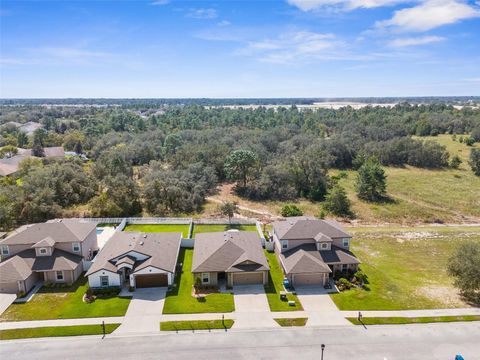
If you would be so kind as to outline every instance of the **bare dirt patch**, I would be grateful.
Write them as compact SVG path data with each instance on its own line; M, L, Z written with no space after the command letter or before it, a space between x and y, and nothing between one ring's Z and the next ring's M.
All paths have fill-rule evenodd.
M434 285L429 286L425 286L420 288L416 291L418 295L424 296L437 301L444 303L445 307L451 308L454 307L471 307L467 303L463 301L460 295L456 289L452 287L446 286Z

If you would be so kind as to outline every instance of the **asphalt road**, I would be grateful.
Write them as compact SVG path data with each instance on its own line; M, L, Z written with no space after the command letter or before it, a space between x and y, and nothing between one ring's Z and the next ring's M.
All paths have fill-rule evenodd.
M60 338L7 341L0 342L0 359L128 359L231 359L321 359L321 343L326 344L324 359L385 360L404 359L453 360L456 354L461 353L466 360L480 360L480 322L464 323L375 326L365 329L361 327L311 328L282 329L265 331L245 331L181 333L172 333L147 336L110 336L105 339L93 337Z

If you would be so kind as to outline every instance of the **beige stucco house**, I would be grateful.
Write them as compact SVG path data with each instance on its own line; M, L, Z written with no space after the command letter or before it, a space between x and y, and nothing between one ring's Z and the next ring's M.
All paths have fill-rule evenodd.
M53 222L25 225L15 231L4 239L0 240L0 253L2 261L0 263L0 293L26 293L39 281L71 284L82 274L85 260L90 260L98 249L96 229L96 224L77 220L62 219Z
M260 239L257 232L230 230L225 232L200 233L196 235L192 265L192 272L195 278L199 278L202 286L217 286L222 280L226 282L226 285L232 287L236 285L253 284L267 284L269 268L267 259L264 254Z
M275 250L286 277L293 286L300 285L326 285L331 275L338 271L356 271L360 262L350 251L350 241L352 236L344 231L338 222L305 217L296 217L278 221L273 223L273 232L271 236Z

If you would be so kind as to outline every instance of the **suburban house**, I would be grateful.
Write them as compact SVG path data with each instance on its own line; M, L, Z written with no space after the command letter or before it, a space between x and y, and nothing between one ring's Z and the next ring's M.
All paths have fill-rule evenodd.
M349 250L350 246L351 235L345 232L337 222L304 217L299 217L273 222L273 230L272 239L274 243L275 251L279 259L284 272L291 285L326 285L331 275L338 271L357 270L360 262Z
M7 176L11 175L15 173L19 170L20 163L25 159L29 157L33 157L32 153L32 149L26 149L18 148L18 153L12 157L4 158L0 158L0 176ZM64 157L65 153L63 147L43 147L44 153L46 158L59 157Z
M159 232L155 233L121 232L116 232L104 246L94 259L92 265L86 274L91 288L97 288L117 286L121 286L126 283L132 287L140 288L169 286L173 284L177 260L181 243L182 233Z
M98 249L96 229L96 224L77 220L62 219L52 222L27 225L21 227L5 238L0 241L0 251L2 260L0 264L0 293L26 293L39 281L70 284L77 280L84 270L84 261L90 260Z
M267 260L264 254L260 239L257 232L231 230L224 232L200 233L195 236L195 242L192 266L192 272L195 279L199 278L203 286L217 286L222 280L226 281L226 285L231 287L235 285L252 284L267 284L269 268Z

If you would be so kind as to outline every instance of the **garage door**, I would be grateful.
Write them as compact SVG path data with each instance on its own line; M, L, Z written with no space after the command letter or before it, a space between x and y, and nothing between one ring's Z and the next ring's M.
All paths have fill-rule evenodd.
M144 275L136 275L135 279L137 288L159 287L168 286L168 279L167 274L148 274Z
M250 284L263 284L263 272L252 272L248 273L234 273L233 276L233 284L235 285Z
M5 283L0 283L0 293L15 294L17 294L19 291L18 285L16 281L15 282Z
M298 274L294 275L294 286L303 285L323 285L324 274L322 273L319 273L315 274Z

